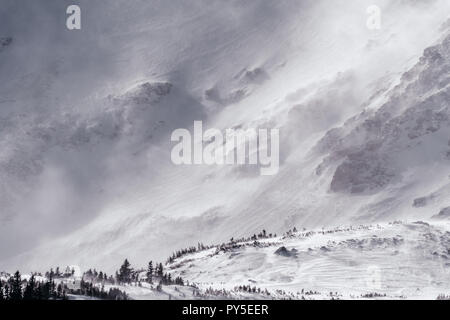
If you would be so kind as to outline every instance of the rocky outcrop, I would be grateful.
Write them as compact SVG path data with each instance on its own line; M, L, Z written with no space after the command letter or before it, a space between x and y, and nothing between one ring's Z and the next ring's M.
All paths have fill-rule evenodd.
M426 49L418 63L401 77L401 82L388 93L386 102L377 110L367 110L350 119L341 127L330 130L323 139L319 142L317 150L325 154L323 161L315 171L319 176L327 167L335 170L330 185L331 192L358 193L376 192L384 188L402 175L404 161L419 162L421 157L417 156L412 159L406 154L413 152L419 153L430 153L430 147L426 147L425 140L432 136L434 141L431 151L436 153L442 160L448 160L448 147L447 142L450 123L450 34L438 45Z

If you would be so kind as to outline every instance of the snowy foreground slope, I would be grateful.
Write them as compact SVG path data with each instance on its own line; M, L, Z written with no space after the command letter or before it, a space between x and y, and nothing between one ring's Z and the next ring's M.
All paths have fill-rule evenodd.
M264 233L245 239L239 239L186 254L171 260L164 267L173 277L182 276L186 285L167 285L156 291L155 286L145 282L126 285L106 285L106 289L114 287L126 292L131 299L433 299L450 297L450 223L448 219L435 219L430 223L419 221L406 223L399 221L382 224L337 227L328 229L310 230L291 230L281 236ZM68 296L72 299L84 299L88 297Z
M412 298L435 299L441 294L449 295L450 289L450 225L448 220L430 223L422 222L403 223L399 222L307 231L290 232L281 237L243 242L229 243L218 249L214 248L179 258L169 265L169 270L175 275L179 275L195 283L202 289L212 288L217 290L226 289L231 297L239 296L239 286L249 286L267 290L273 294L266 297L327 299L336 298L348 299L370 297L402 299Z
M378 299L450 299L450 221L448 216L437 215L429 222L420 221L408 222L396 221L389 223L328 228L313 230L291 230L279 236L263 231L248 238L234 239L222 244L194 247L189 253L180 251L169 259L164 267L166 274L170 274L172 279L182 277L183 283L162 285L155 274L150 284L147 277L147 271L138 268L136 280L126 284L94 280L89 273L82 274L78 271L71 276L56 278L56 285L64 283L66 290L79 289L81 278L86 282L93 281L94 286L107 292L111 289L117 289L127 294L128 299L182 299L198 299L202 300L221 299ZM66 298L75 300L97 299L89 294L69 292ZM38 276L37 281L45 281L46 277ZM21 276L29 281L30 276ZM8 279L0 275L1 281Z
M93 266L112 273L118 262L128 257L134 265L145 265L150 259L162 260L175 250L200 243L219 243L266 229L279 234L297 225L314 231L338 225L375 225L371 229L351 230L308 237L260 240L274 245L262 249L250 243L247 247L207 257L195 254L191 265L177 258L172 270L203 288L227 288L246 283L276 291L318 290L323 297L333 290L346 297L374 291L394 297L432 297L445 291L443 257L432 259L434 251L444 256L447 224L385 224L395 220L426 220L440 213L445 217L449 209L450 113L449 109L450 47L449 1L383 1L383 30L373 31L366 29L366 9L373 1L337 1L334 7L327 1L208 1L209 7L199 0L188 6L174 1L110 1L106 7L87 1L81 4L87 12L103 14L104 19L85 20L88 31L68 36L49 22L49 37L34 37L31 29L26 36L8 28L0 52L1 63L0 158L0 269L34 271L61 265L78 265L84 270ZM170 160L170 133L178 127L191 128L194 120L203 120L208 126L222 129L240 127L281 128L281 168L277 176L261 177L256 169L243 166L174 166ZM372 289L363 278L381 268L381 288ZM297 258L273 255L280 246L298 249Z

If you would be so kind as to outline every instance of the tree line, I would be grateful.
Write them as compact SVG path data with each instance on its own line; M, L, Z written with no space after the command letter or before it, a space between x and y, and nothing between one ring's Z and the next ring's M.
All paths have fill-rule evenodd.
M58 280L55 283L55 278L58 279L64 278L59 273L51 271L45 273L45 280L38 280L38 278L44 279L40 274L32 274L29 279L23 279L19 271L17 271L5 281L0 278L0 301L40 300L64 300L68 299L68 295L81 295L95 298L113 300L125 300L129 299L126 293L116 288L111 288L106 292L103 285L99 287L92 281L81 280L79 288L69 288L65 282Z
M131 283L141 285L142 280L150 284L157 284L156 289L161 291L163 285L179 285L183 286L185 284L183 279L181 277L177 277L173 279L170 273L165 272L164 267L162 263L157 263L153 264L153 260L149 262L146 270L134 270L131 266L130 262L126 258L118 271L116 271L116 281L120 284L133 284ZM145 276L141 277L142 273Z
M53 278L49 278L44 281L40 281L36 280L36 276L34 274L28 279L23 279L19 271L16 271L13 276L6 280L0 280L0 301L10 300L14 301L21 300L48 300L52 299L57 300L63 300L67 299L66 291L61 283L56 284Z

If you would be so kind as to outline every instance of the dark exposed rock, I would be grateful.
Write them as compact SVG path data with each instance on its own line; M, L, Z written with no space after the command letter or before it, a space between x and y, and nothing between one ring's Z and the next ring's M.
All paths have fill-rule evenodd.
M11 44L13 40L12 37L0 37L0 52L2 51Z
M0 47L5 47L11 44L13 39L11 38L13 37L0 37Z
M297 255L297 250L295 249L289 250L285 249L287 248L283 246L279 248L275 251L275 254L286 257L296 257Z
M379 191L402 178L404 166L399 165L399 154L414 152L419 152L423 146L422 142L430 136L445 136L444 129L450 126L450 108L448 104L450 97L450 89L448 85L450 70L450 35L442 43L427 49L418 63L402 77L402 83L387 93L390 97L380 108L374 111L362 112L346 121L343 126L329 131L318 145L317 150L325 154L322 163L316 167L316 174L320 175L328 169L335 170L330 185L330 192L347 193L351 194L374 193ZM450 159L450 151L445 150L449 141L446 138L440 146L436 146L435 151L440 147L439 154L445 158ZM417 199L413 206L418 207L426 205L426 199ZM406 161L413 163L422 160L410 158Z
M163 82L153 83L147 82L140 85L136 88L125 95L125 101L131 101L135 103L135 104L146 105L153 103L159 102L160 98L168 95L171 91L172 87L172 83Z
M420 207L424 207L426 206L428 201L428 197L422 197L414 199L413 203L413 207L420 208Z
M347 192L355 194L371 191L375 191L389 183L393 175L389 170L374 159L370 160L363 155L360 159L355 158L348 160L339 165L334 174L330 187L331 191L336 192Z
M269 77L265 70L261 68L254 68L256 69L246 71L245 75L245 79L250 82L253 82L261 84L262 83L266 81Z
M446 208L441 209L439 213L431 218L435 219L449 219L450 217L450 207L446 207Z

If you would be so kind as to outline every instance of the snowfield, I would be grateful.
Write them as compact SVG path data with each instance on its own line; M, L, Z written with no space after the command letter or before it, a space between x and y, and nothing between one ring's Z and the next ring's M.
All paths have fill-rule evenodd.
M166 269L173 277L180 276L185 280L185 285L164 285L161 290L156 290L156 285L144 282L125 285L105 285L105 289L118 288L128 294L131 299L143 300L226 299L309 299L435 299L449 296L450 266L450 221L443 220L430 223L421 221L409 222L396 221L389 223L371 225L345 226L327 229L311 230L291 230L281 236L258 236L254 239L235 240L181 256L166 264ZM69 295L69 299L91 299L90 297Z
M124 284L93 280L93 286L107 292L111 289L118 289L126 293L130 300L187 300L281 299L310 300L322 299L440 299L449 297L450 265L450 221L445 218L428 223L423 221L407 222L398 221L371 225L347 226L314 230L290 230L281 236L268 234L265 230L248 238L234 239L222 244L198 247L192 253L182 253L167 260L164 269L172 278L181 277L185 284L170 284L158 285L158 276L154 276L153 283L147 283L147 272L137 270L139 280ZM91 282L89 274L54 278L55 286L62 284L68 290L80 289L80 281ZM100 298L87 295L67 293L68 300L94 300ZM41 276L34 276L37 281L46 282L48 278ZM0 280L7 281L11 275L1 274ZM29 280L31 275L22 275L22 280Z
M272 295L264 298L323 299L350 299L373 298L402 299L435 299L441 294L449 294L450 268L450 225L448 221L431 224L419 221L410 223L395 222L386 224L366 225L309 231L290 232L281 237L234 243L192 254L177 259L168 266L172 275L179 275L193 283L203 290L210 288L217 290L224 289L231 292L240 286L249 286L268 290ZM239 297L238 293L232 292L229 298Z

